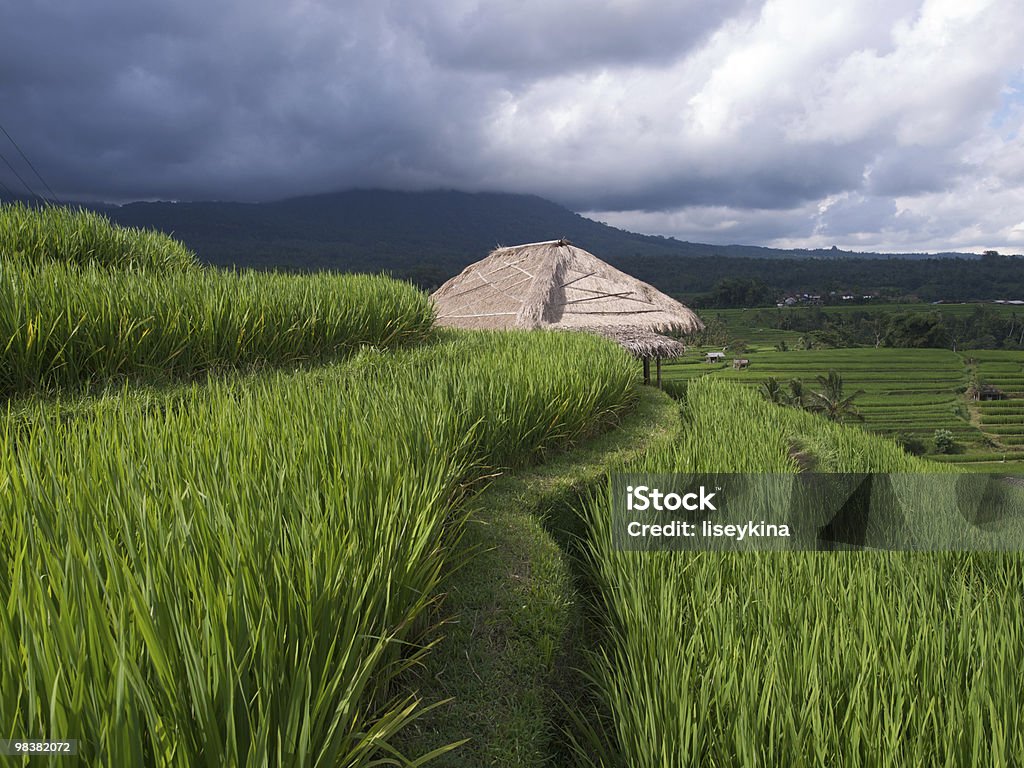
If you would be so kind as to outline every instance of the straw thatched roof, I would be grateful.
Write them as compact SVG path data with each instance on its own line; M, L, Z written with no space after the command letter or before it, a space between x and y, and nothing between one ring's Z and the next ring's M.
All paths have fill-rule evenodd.
M617 342L638 359L663 358L668 359L682 357L686 349L685 345L681 342L653 332L635 328L621 327L598 326L593 328L577 329L598 334Z
M657 331L689 333L705 327L697 315L682 304L648 285L614 268L564 239L495 249L486 257L447 282L433 294L439 325L469 329L542 328L588 330L607 335L618 332L617 340L632 351L655 350L650 356L678 356L682 345L657 335ZM667 344L662 348L671 354L657 355L657 344Z

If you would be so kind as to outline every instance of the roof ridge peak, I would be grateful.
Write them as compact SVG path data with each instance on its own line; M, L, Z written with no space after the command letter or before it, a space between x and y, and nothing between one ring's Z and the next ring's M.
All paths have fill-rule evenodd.
M573 245L568 239L563 237L558 239L513 245L509 246L499 246L494 250L506 250L519 249L528 247L546 245L569 246Z

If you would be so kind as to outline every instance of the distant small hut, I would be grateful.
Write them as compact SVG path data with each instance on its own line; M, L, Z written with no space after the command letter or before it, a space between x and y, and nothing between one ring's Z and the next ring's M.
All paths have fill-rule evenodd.
M705 357L705 362L710 363L720 363L724 362L725 356L725 352L708 352Z
M741 370L747 368L749 365L749 359L742 358L738 358L733 360L733 370Z
M1007 399L1006 393L1002 390L994 385L973 383L968 387L967 394L970 399L976 401L994 401Z
M689 308L645 283L609 265L588 252L563 239L498 248L442 285L432 296L437 310L438 325L470 329L559 329L591 332L612 339L643 361L645 383L650 383L650 359L657 360L657 383L661 385L661 359L681 357L686 347L680 342L660 334L669 332L684 334L702 330L705 325Z

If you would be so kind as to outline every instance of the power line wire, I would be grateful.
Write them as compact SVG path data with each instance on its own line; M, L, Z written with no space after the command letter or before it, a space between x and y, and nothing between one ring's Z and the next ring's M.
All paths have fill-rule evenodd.
M60 203L59 199L17 143L0 122L0 129L16 149L39 180L50 194L54 202Z
M32 197L48 202L43 198L34 191L22 177L14 167L3 154L4 153L0 152L0 157L15 176L22 184Z
M13 191L0 179L0 186L7 194L7 195L13 199L17 199L17 197Z

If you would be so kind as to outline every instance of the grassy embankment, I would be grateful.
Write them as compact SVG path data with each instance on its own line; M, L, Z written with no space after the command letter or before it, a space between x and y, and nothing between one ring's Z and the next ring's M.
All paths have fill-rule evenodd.
M924 349L859 348L855 349L796 350L785 351L761 350L742 353L751 362L748 369L736 371L731 367L732 354L724 364L703 363L703 352L697 349L689 359L665 366L665 378L669 381L687 381L693 378L709 375L715 378L756 386L773 376L785 387L792 378L801 379L808 390L819 388L815 377L834 369L842 375L845 390L850 393L861 389L865 392L854 401L865 418L864 426L872 431L891 436L901 433L930 438L936 428L946 428L965 441L979 437L978 429L966 420L967 414L960 391L967 386L968 378L961 359L951 351Z
M962 462L985 462L998 461L1008 464L1010 460L1017 459L1016 464L1012 471L1024 473L1024 353L1011 351L991 350L973 350L963 353L973 374L983 383L997 387L1006 395L1006 399L969 403L973 418L986 437L985 446L981 449L953 457Z
M0 465L3 502L4 608L0 678L11 681L0 700L0 719L8 733L91 733L90 751L127 764L221 764L292 752L298 764L313 758L355 764L368 760L413 713L413 700L395 696L389 681L408 663L403 644L415 639L414 624L433 597L462 517L456 510L462 487L496 466L514 464L579 433L629 401L635 373L618 352L597 340L540 336L512 339L483 336L391 356L370 353L338 368L267 379L262 385L196 387L174 402L147 407L111 399L66 424L41 414L22 427L6 423ZM553 355L568 360L580 353L604 371L600 384L572 372L553 376L542 363Z
M105 217L92 212L61 207L37 207L20 204L0 205L0 255L5 259L16 257L31 264L97 265L120 270L173 270L196 268L195 256L178 241L160 232L115 226Z
M231 357L231 343L245 345L212 302L189 303L185 290L222 281L237 289L239 278L175 264L158 268L27 258L6 247L1 254L28 307L56 307L55 289L39 275L53 276L67 317L83 321L52 324L45 338L66 356L46 356L9 390L58 390L57 398L12 401L0 427L0 550L6 567L0 569L0 726L5 737L75 734L86 759L131 765L324 764L362 765L394 753L388 742L422 710L416 697L396 687L396 676L421 657L416 645L466 514L459 504L467 488L500 467L518 465L596 428L634 401L636 370L624 353L599 339L573 335L458 334L421 348L394 353L368 349L349 361L304 372L237 376L150 395L107 395L62 413L63 384L80 398L80 384L153 366L172 374L178 354L150 357L141 368L97 366L84 343L71 375L64 370L76 336L132 351L131 334L88 337L111 304L128 307L127 327L155 317L169 287L182 292L169 298L188 307L176 332L155 327L149 333L171 338L184 329L207 330L229 354L197 357L189 374L254 359L271 366L289 362L295 346L257 338L252 348L275 351ZM367 309L366 278L331 287L357 289L315 293L324 279L295 277L253 284L252 307L266 315L288 306L291 321L253 328L256 337L286 334L313 308L321 317L368 313L390 344L403 326L425 338L426 298L405 285L377 281L386 299ZM338 323L348 330L331 354L383 341L363 325ZM31 354L27 338L42 310L8 335Z
M738 385L704 380L691 385L681 433L653 396L644 401L658 413L658 428L628 419L626 429L589 446L578 467L579 450L544 467L508 476L479 498L481 517L469 529L482 553L453 578L447 602L447 638L419 676L431 700L454 695L456 703L434 711L405 734L420 749L468 737L469 743L441 759L439 764L654 766L704 764L1011 765L1024 745L1014 726L1024 714L1015 695L1024 683L1024 635L1020 624L1022 563L1018 555L935 553L720 553L622 552L614 541L604 476L617 468L650 472L797 472L796 453L823 471L946 472L914 458L878 437L770 404ZM590 682L589 698L566 668L583 664ZM563 549L555 549L538 525L544 520ZM582 537L587 557L575 561L576 537ZM575 755L567 755L562 728L576 744Z
M339 359L361 345L391 347L422 342L431 334L432 312L429 303L418 291L380 277L323 274L301 277L251 272L226 272L198 267L179 242L158 234L118 228L95 214L50 208L35 211L16 205L0 207L0 396L105 384L114 379L158 382L203 375L213 370L282 366Z
M455 692L461 702L418 723L409 665L423 660L413 643L437 617L429 611L469 513L462 494L496 467L520 465L621 412L634 397L635 365L600 339L453 334L437 345L393 353L368 350L346 363L295 374L263 373L151 397L104 397L64 418L53 400L24 403L3 422L0 473L3 622L0 637L0 687L0 722L6 734L100 733L82 748L126 764L367 764L400 743L418 756L470 734L469 756L535 757L552 730L551 683L567 665L559 647L592 639L575 633L567 566L538 528L536 515L565 517L580 489L565 466L546 490L543 473L506 478L483 501L461 544L508 546L508 552L483 552L454 574L447 613L467 620L438 649L440 687L415 686L429 702ZM605 728L577 731L581 762L604 759L606 765L767 764L1009 764L1022 750L1016 694L1022 686L1020 559L979 555L861 555L625 553L609 545L606 499L586 506L592 582L600 589L595 618L601 629L589 667ZM704 379L691 384L682 437L628 463L645 470L794 471L793 450L814 456L821 469L921 469L891 443L763 402L748 389ZM605 459L594 455L579 472L587 488L607 470ZM489 706L493 717L471 718Z
M438 611L440 643L407 681L428 702L452 699L424 716L398 737L409 754L425 754L445 744L466 740L460 748L439 758L437 766L482 765L515 768L566 764L571 758L563 733L570 724L570 705L585 687L578 671L583 664L582 650L591 642L584 610L587 590L573 560L583 533L577 512L583 498L604 485L608 468L679 436L679 408L662 393L644 387L638 407L611 430L537 466L508 473L472 500L460 548L472 556L446 577L445 600Z
M930 453L929 458L963 464L965 468L984 471L1024 472L1024 446L1012 437L1024 428L1024 388L1024 352L992 350L960 350L873 348L823 349L776 351L755 331L750 349L741 353L727 352L727 363L707 364L702 356L713 348L694 348L692 357L664 366L665 381L684 381L707 376L757 387L770 376L776 378L785 389L791 379L800 379L808 391L818 388L816 377L834 368L842 375L846 392L865 391L854 401L865 418L862 427L887 437L904 436L921 440L930 449L935 429L949 430L958 444L957 452L946 455ZM964 393L975 373L982 382L1002 388L1010 399L989 404L969 402ZM751 360L748 369L734 371L730 360L741 356Z
M616 547L609 498L601 493L585 508L590 533L590 573L600 588L600 610L606 633L591 658L592 687L605 712L604 727L580 729L579 761L584 764L643 766L690 765L1013 765L1024 752L1019 691L1024 689L1024 597L1019 590L1024 571L1020 555L945 553L720 553L626 552ZM894 445L858 430L837 426L807 414L770 405L747 388L708 378L689 383L682 439L627 466L632 471L794 472L793 447L798 437L823 471L935 471L940 467L908 457Z

